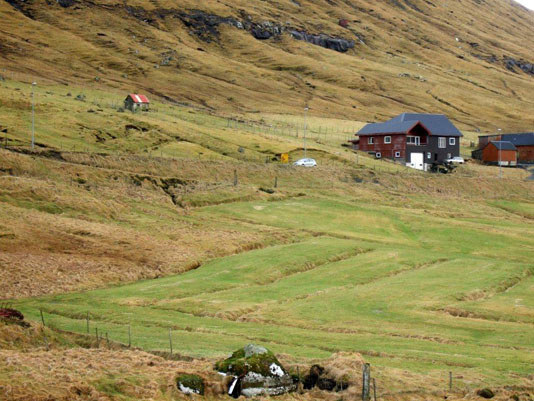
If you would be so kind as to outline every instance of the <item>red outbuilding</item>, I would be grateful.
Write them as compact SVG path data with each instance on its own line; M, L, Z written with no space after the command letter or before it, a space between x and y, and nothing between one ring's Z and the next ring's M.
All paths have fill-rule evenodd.
M517 161L518 151L515 145L508 141L489 141L484 148L478 150L479 152L478 158L487 164L491 164L505 166L517 166Z
M124 103L124 108L133 112L137 110L137 109L144 110L148 110L149 108L150 103L148 98L144 95L140 94L129 94L125 100Z

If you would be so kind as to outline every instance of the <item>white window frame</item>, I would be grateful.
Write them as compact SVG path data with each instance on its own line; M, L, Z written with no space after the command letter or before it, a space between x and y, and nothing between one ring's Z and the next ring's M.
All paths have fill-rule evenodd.
M375 155L376 158L379 159L382 157L381 154L381 152L376 152Z
M408 135L407 138L406 143L409 145L420 146L420 141L422 139L418 136L414 136ZM408 138L414 138L414 142L409 142Z
M374 137L370 136L368 139L368 144L370 145L374 144Z
M431 159L432 157L432 153L431 152L427 152L427 159Z
M456 145L456 138L454 137L450 137L449 140L449 145L453 146Z
M446 138L444 137L439 137L438 140L438 148L442 149L446 148L447 144Z
M384 139L384 144L391 144L392 140L391 136L385 136Z
M400 158L401 156L401 152L400 151L396 151L395 154L395 158Z

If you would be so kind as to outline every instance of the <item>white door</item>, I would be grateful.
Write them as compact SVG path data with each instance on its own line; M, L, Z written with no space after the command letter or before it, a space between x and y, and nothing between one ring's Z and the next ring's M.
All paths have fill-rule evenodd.
M411 158L410 167L420 170L424 170L424 154L422 153L411 153L410 160Z

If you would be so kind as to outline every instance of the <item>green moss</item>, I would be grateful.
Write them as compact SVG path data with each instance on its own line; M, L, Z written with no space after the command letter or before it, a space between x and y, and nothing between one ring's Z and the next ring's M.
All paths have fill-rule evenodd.
M281 364L276 357L271 351L267 350L267 352L260 354L254 354L246 358L244 348L243 348L236 351L227 359L217 362L215 366L215 369L220 372L229 373L237 376L251 372L262 374L264 376L272 376L270 369L270 367L273 363L281 367Z
M182 374L176 380L177 386L179 389L181 385L194 391L203 396L205 387L203 379L199 376L194 374Z

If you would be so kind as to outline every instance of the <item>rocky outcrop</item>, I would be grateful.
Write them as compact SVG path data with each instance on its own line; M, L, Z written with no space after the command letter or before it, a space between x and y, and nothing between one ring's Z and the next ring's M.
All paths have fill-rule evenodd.
M354 47L355 43L354 41L340 38L332 37L323 34L315 35L303 31L292 30L290 33L294 39L305 41L322 47L340 52L345 52Z
M190 32L206 42L210 42L219 36L219 32L218 27L223 24L232 26L238 29L246 30L255 38L259 40L265 40L280 36L287 32L295 39L305 41L309 43L340 52L345 52L354 47L356 43L352 40L335 37L323 34L311 34L303 30L299 30L291 27L291 26L269 21L259 22L255 22L248 16L244 15L242 21L231 17L223 17L196 10L189 13L179 13L177 15L188 28L190 28Z
M534 75L534 63L528 62L524 60L517 60L513 58L509 57L505 57L504 60L505 65L508 70L516 72L516 67L522 70L523 72Z
M254 397L264 395L274 396L283 394L292 391L296 390L296 384L272 352L263 347L250 344L236 351L228 358L222 361L216 362L215 369L222 374L234 376L229 386L229 394L236 398L242 395L249 397Z

